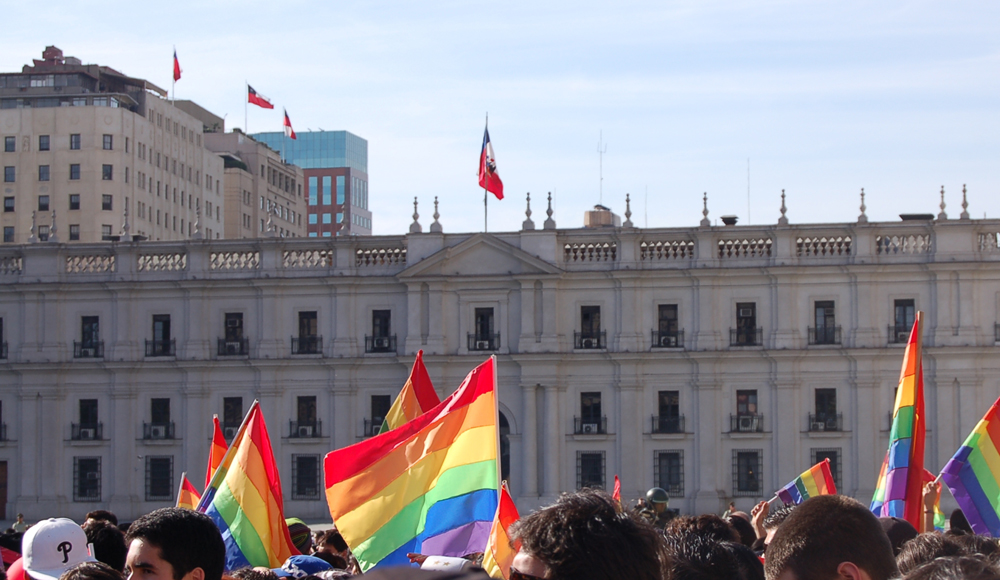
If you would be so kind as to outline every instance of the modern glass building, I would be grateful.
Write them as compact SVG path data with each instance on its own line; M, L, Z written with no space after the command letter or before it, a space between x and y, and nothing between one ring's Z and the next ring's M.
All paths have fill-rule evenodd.
M346 235L372 235L372 216L368 205L367 140L346 131L305 131L297 134L297 139L293 140L286 138L283 132L270 132L253 134L253 138L266 144L276 151L282 152L286 161L303 168L308 202L308 217L307 232L310 237L324 237Z

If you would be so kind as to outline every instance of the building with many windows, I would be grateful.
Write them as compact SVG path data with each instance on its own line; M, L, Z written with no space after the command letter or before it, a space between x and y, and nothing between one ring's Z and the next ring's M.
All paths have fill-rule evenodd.
M498 359L502 471L521 510L529 510L570 489L610 485L619 474L625 498L635 498L654 485L665 488L682 513L719 512L732 498L746 510L819 460L829 457L839 491L869 501L889 441L890 416L907 334L918 310L926 313L923 332L928 468L940 470L1000 391L1000 220L948 219L943 215L897 222L708 227L656 229L625 227L557 230L551 218L544 229L501 233L412 233L405 236L144 242L125 244L29 244L0 246L0 479L0 507L35 518L109 508L125 519L172 502L181 471L198 481L206 463L214 412L230 437L253 400L260 399L280 469L287 514L317 517L325 512L321 468L323 454L376 433L420 349L438 393L447 396L473 367L492 354Z
M26 65L20 73L0 73L0 124L3 210L0 217L4 243L47 242L93 242L137 236L152 240L177 240L195 237L221 238L225 230L221 182L223 175L223 160L204 146L202 122L166 100L166 92L145 80L129 77L106 66L81 64L79 59L63 56L61 49L49 46L33 65Z
M283 132L256 133L252 137L281 153L285 160L303 168L306 182L305 190L308 203L308 220L307 229L309 237L325 237L345 235L372 235L372 215L368 203L367 140L346 131L321 131L299 132L296 140L287 139Z

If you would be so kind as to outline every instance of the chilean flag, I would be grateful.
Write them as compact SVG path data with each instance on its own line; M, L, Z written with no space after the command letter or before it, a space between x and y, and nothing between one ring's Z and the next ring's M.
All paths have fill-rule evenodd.
M292 127L287 111L283 109L284 113L284 120L283 124L286 137L296 140L296 135Z
M247 85L248 91L248 102L250 103L266 109L273 109L274 107L272 103L265 97L257 92L249 85Z
M173 79L175 82L181 78L181 74L182 70L180 66L178 58L176 52L175 48L173 55Z
M495 159L487 128L485 132L484 137L479 166L479 185L488 191L492 193L499 199L503 200L503 185L499 176L496 171L496 166Z

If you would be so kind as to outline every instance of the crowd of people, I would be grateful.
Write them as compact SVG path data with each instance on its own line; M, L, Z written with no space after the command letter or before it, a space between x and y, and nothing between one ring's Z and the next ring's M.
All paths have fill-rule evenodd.
M587 489L563 495L553 504L521 517L509 530L513 544L521 546L510 566L509 580L885 580L1000 580L1000 546L996 539L975 535L958 513L953 516L949 531L920 533L908 522L897 518L879 518L852 497L825 495L773 509L763 501L748 514L731 507L724 515L670 516L662 497L653 493L640 509L625 509L605 491ZM363 574L341 534L335 528L315 533L299 519L286 520L292 540L300 554L290 557L280 568L252 567L226 571L226 548L218 528L207 515L181 508L162 508L123 525L109 511L90 512L82 525L65 518L54 518L9 530L0 540L0 547L21 554L6 570L7 580L278 580L282 578L325 580L362 576L371 580L406 578L436 580L489 578L480 567L482 553L459 559L412 553L413 567L377 568ZM19 537L20 545L12 549L11 538Z

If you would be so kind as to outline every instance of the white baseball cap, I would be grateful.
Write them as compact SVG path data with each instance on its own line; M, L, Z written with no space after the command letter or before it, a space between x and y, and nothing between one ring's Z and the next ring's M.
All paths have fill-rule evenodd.
M22 539L23 570L37 580L58 580L62 573L80 563L97 561L90 552L86 535L80 526L68 518L51 518L37 523L27 530Z

